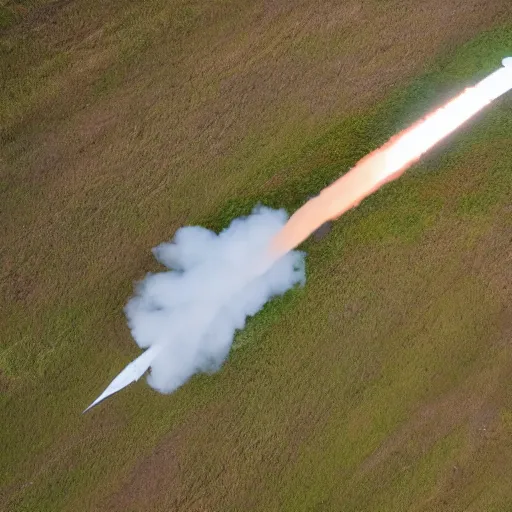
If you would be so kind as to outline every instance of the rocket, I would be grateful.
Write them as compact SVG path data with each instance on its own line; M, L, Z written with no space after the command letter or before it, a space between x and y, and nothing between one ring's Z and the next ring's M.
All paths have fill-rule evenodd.
M512 89L512 56L502 59L503 67L489 75L474 86L466 89L458 96L419 122L395 136L383 146L366 156L344 175L307 202L293 214L285 225L272 241L269 248L270 256L266 255L260 269L255 272L263 273L282 256L292 250L312 234L328 226L329 222L355 206L386 183L397 178L427 151L494 100ZM146 372L162 351L163 345L154 345L149 348L123 370L91 405L83 411L84 413L104 399L136 381Z

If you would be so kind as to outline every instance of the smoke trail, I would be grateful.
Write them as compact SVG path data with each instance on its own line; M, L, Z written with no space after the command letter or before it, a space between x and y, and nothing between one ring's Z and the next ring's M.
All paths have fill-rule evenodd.
M290 252L277 261L269 260L267 248L271 239L286 223L287 215L284 210L257 207L248 217L236 219L218 235L202 227L186 227L177 231L173 242L164 243L152 250L156 258L171 271L148 275L137 287L137 293L128 303L125 310L133 337L141 348L156 346L161 347L157 357L151 364L151 373L147 380L152 387L163 393L170 393L187 381L195 372L214 372L221 366L229 352L236 329L243 329L247 317L256 314L271 297L282 294L296 284L305 282L304 254L297 251Z
M277 257L296 247L325 222L338 217L355 206L386 183L397 178L426 152L494 100L512 89L512 57L503 59L503 67L488 76L473 87L468 88L455 98L419 122L390 139L385 145L363 158L348 172L325 189L316 197L306 203L294 213L283 229L272 241L270 252Z

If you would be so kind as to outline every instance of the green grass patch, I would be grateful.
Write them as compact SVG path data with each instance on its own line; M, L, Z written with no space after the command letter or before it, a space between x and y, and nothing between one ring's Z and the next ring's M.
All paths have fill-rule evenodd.
M0 6L0 29L4 29L8 27L16 22L17 18L16 14L9 8L4 6Z

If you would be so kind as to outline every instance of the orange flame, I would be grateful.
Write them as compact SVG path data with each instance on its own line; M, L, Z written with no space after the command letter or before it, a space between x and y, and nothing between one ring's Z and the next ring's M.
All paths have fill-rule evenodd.
M504 59L504 66L474 86L466 89L460 95L412 126L392 138L385 144L359 161L352 169L325 189L316 197L307 202L292 215L287 223L271 242L271 252L274 258L279 257L296 247L325 222L337 218L350 209L356 206L365 198L377 190L386 183L397 178L426 152L499 96L505 93L512 88L512 67L509 59Z

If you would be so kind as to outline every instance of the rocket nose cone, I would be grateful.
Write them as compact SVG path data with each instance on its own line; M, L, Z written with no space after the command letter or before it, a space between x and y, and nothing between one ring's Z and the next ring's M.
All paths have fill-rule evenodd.
M503 66L508 68L512 68L512 57L507 57L502 60L502 64Z

